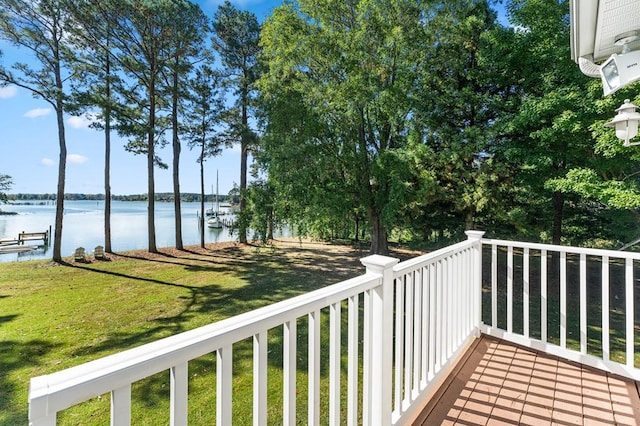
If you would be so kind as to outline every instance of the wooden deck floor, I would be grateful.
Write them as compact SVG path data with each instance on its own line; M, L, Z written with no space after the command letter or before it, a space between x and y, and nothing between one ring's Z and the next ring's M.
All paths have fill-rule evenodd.
M491 425L506 424L543 425L640 425L640 400L638 383L503 341L484 336L474 343L457 366L417 418L413 425Z

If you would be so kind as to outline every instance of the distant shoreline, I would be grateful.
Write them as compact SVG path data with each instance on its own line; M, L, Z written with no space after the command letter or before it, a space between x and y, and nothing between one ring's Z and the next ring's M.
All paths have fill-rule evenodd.
M38 194L22 193L16 194L6 194L9 204L16 205L45 205L51 202L55 202L57 198L56 194L50 193ZM66 201L104 201L106 197L102 194L66 193L64 199ZM148 195L146 194L114 195L110 196L112 201L148 201ZM174 202L174 193L163 192L154 194L154 200L158 202ZM182 202L199 202L202 198L200 193L181 193L180 198ZM220 194L217 197L220 202L235 204L239 203L239 197ZM209 193L204 196L204 202L210 202L216 199L215 194Z

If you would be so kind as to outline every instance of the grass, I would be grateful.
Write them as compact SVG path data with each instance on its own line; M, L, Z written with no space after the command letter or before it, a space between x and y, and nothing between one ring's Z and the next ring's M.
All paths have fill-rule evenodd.
M165 250L159 255L137 252L112 257L111 261L57 265L42 261L0 264L0 425L26 424L29 378L54 372L222 319L362 274L364 269L358 260L368 253L348 247L306 242L302 243L288 241L267 249L229 243L212 246L206 250L191 248L186 251ZM192 424L215 424L215 353L197 359L189 363L189 419ZM168 424L169 375L163 373L135 383L132 392L132 424ZM251 341L234 345L234 424L251 424ZM269 424L281 424L282 399L282 335L279 329L269 331ZM103 395L65 411L59 417L59 424L108 424L109 395ZM306 320L299 319L298 364L298 424L306 424ZM323 361L322 370L328 369L328 363Z
M134 252L111 257L113 261L58 265L40 261L0 264L0 425L26 424L29 378L54 372L301 294L364 273L360 260L368 252L345 246L306 242L283 241L270 248L246 246L229 243L214 245L205 250L191 248L186 251L164 250L158 255ZM210 354L189 362L189 420L191 424L215 424L215 354ZM132 424L169 424L169 374L163 373L135 383L132 392ZM250 340L234 345L234 424L252 424L252 365ZM268 387L268 424L282 424L282 329L269 330ZM611 359L624 362L624 265L611 264ZM598 357L601 353L600 263L589 258L588 275L588 351ZM58 423L64 425L109 424L109 395L103 395L62 412ZM568 347L579 348L579 296L577 259L570 257L567 266L569 278L567 287L568 313ZM298 424L306 424L307 353L306 318L298 319ZM539 257L532 254L531 273L530 329L532 337L540 337ZM549 273L549 340L559 344L559 295L557 274ZM514 332L522 332L522 256L514 256ZM500 251L499 301L506 301L505 253ZM484 321L490 323L490 299L485 276ZM506 329L506 311L504 303L498 303L498 325ZM490 271L490 251L485 249L485 274ZM325 373L320 392L326 395L329 389ZM404 259L416 253L396 251L393 255ZM328 371L328 360L323 358L320 371ZM346 359L346 336L343 336L342 357ZM323 346L329 336L322 328ZM343 305L342 314L344 323L348 309ZM636 320L639 316L640 303L636 302ZM636 351L636 365L640 365L640 353ZM640 297L640 289L636 283L635 297ZM324 328L329 316L323 311ZM328 413L325 404L321 412Z

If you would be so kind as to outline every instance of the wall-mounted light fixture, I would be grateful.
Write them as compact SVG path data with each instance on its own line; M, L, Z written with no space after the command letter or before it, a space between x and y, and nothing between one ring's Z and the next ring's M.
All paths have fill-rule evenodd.
M629 44L640 40L640 31L637 30L617 35L615 43L616 46L621 46L621 50L620 54L613 53L600 67L600 73L603 84L604 95L606 96L636 81L640 80L640 50L630 51Z
M616 131L616 137L624 141L624 146L626 147L636 145L640 145L640 142L635 142L631 143L630 140L636 136L638 132L638 125L640 121L640 114L636 110L637 107L631 103L629 99L626 99L623 105L616 110L617 114L613 119L613 120L605 124L606 127L614 127Z

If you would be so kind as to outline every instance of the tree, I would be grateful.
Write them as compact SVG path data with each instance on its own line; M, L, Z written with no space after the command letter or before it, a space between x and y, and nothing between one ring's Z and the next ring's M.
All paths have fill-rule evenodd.
M117 88L122 85L122 81L119 77L117 65L111 47L108 20L101 19L101 12L108 13L115 13L106 9L96 10L89 0L81 1L72 0L65 3L73 18L67 28L70 34L70 41L75 48L73 66L84 77L79 81L75 81L74 93L77 109L81 112L92 112L96 107L101 111L90 126L103 131L105 143L104 185L105 195L104 226L104 248L106 252L112 252L111 233L111 187L110 183L111 159L111 137L113 125L114 112L118 107L116 96Z
M62 262L61 249L67 152L64 121L64 115L67 105L67 98L65 92L66 84L73 76L69 74L67 61L69 57L66 42L65 21L69 18L61 2L53 0L27 1L21 0L4 0L0 4L0 38L6 40L19 48L25 49L32 54L33 64L17 63L10 68L0 67L0 83L13 84L30 91L34 96L50 104L56 113L59 149L57 195L53 249L53 261Z
M220 120L220 115L223 108L223 93L220 87L220 76L215 73L210 66L205 64L196 69L194 74L189 83L190 90L188 94L184 127L187 141L190 148L198 147L200 151L198 159L200 170L201 205L200 224L200 247L205 248L204 232L205 224L205 209L204 204L205 194L204 163L207 158L221 153L221 140L216 129Z
M260 28L256 16L248 11L241 11L232 6L229 0L225 0L224 4L220 5L214 16L212 44L215 50L219 53L226 75L226 83L233 88L236 99L235 106L226 115L227 124L229 128L228 139L234 142L240 141L241 153L240 190L240 213L244 211L246 204L248 157L250 147L257 139L249 124L249 112L259 68L258 63ZM239 227L239 239L241 243L247 243L246 230L246 225L242 220Z
M155 185L154 170L156 166L163 168L168 168L156 154L156 148L165 145L164 133L167 127L167 119L160 116L159 111L167 106L162 96L161 74L166 71L171 60L172 45L171 30L174 24L175 3L171 0L151 1L89 0L93 8L106 25L113 57L126 76L123 80L127 83L119 93L123 103L117 111L118 133L130 139L125 148L135 154L146 155L147 163L148 197L148 251L157 252L155 233Z
M595 164L599 161L594 154L594 142L590 136L589 126L597 116L592 103L584 100L588 79L570 59L569 44L568 1L550 2L534 0L517 0L507 4L511 22L519 28L527 29L514 31L510 49L501 60L505 67L511 68L515 95L507 102L508 108L500 119L499 145L494 150L497 159L510 167L513 173L515 190L520 192L519 204L529 217L525 221L537 228L542 233L550 236L553 244L561 244L563 235L563 223L566 219L567 202L575 206L581 202L573 195L549 183L568 174L572 170Z
M171 99L171 110L170 114L171 120L173 159L172 175L173 181L175 229L175 244L177 249L183 250L181 219L181 200L179 174L180 153L181 149L180 140L180 102L186 91L182 88L186 83L194 61L202 61L203 42L209 23L199 6L183 0L174 0L174 20L169 28L170 48L170 60L168 64L167 79L167 84Z
M425 95L420 91L421 68L425 60L425 49L430 46L427 29L432 10L424 9L425 3L388 0L335 2L303 0L299 2L299 9L287 3L274 11L263 27L263 56L267 70L260 81L267 124L263 145L269 176L278 191L290 189L285 195L316 212L336 211L340 223L347 218L354 220L361 211L366 212L371 238L371 252L383 254L387 252L389 232L395 222L393 208L404 201L393 197L403 197L400 166L411 157L406 155L410 148L408 135L414 126L418 98Z
M487 52L491 48L486 36L496 29L496 15L486 0L452 3L434 16L433 25L448 30L438 35L436 46L429 52L430 60L423 69L424 92L429 95L422 98L424 107L419 111L424 127L422 132L425 143L433 153L424 167L432 170L440 185L435 198L448 207L447 212L461 218L454 228L461 229L460 221L466 230L475 228L476 214L485 209L493 198L492 190L499 179L492 160L488 153L493 139L493 124L498 114L497 102L500 92L500 85L496 83L497 76L493 71L493 62L487 60ZM439 215L448 213L439 211Z
M6 203L7 201L7 196L5 192L6 191L10 190L13 184L11 177L12 176L1 174L0 175L0 203Z

